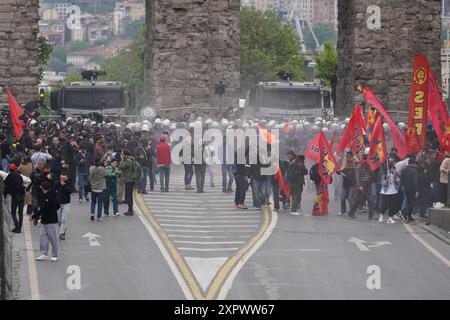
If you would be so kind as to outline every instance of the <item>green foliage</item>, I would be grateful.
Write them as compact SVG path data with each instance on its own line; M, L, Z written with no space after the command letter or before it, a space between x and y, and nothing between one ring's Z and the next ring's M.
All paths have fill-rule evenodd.
M337 66L338 62L338 54L336 50L331 41L326 41L324 44L324 50L317 55L317 75L321 80L325 82L326 85L330 86L332 81L336 75Z
M327 41L329 41L335 46L337 42L337 33L332 26L327 25L323 24L317 24L312 27L315 34L321 46ZM316 51L316 44L313 36L309 29L310 28L303 28L304 37L306 49L313 52Z
M77 41L70 41L66 46L66 53L69 52L74 52L83 50L88 48L91 47L88 43L76 40Z
M135 104L138 109L143 106L144 100L144 67L145 45L145 29L142 25L135 42L130 47L122 49L116 56L105 61L102 65L101 69L106 71L107 75L98 80L119 81L125 84L131 97L135 100Z
M51 55L53 50L52 46L48 43L47 39L41 36L37 38L38 46L38 58L39 74L39 78L41 81L43 77L43 73L49 61L50 55Z
M75 82L83 81L81 74L82 73L77 72L67 73L64 79L64 83L68 83Z
M97 55L93 56L91 59L90 57L90 61L99 65L103 63L105 61L104 57Z
M240 11L241 35L241 90L244 92L259 82L264 81L277 80L276 73L280 71L288 71L292 72L295 80L302 80L304 77L303 71L304 65L304 60L299 51L299 40L293 29L289 26L283 26L281 21L274 11L266 11L265 13L258 11L253 7L247 7L243 6Z

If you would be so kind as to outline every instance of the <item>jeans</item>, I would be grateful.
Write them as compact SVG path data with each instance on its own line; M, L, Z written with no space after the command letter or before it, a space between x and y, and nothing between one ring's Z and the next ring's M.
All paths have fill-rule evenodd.
M159 165L158 167L159 171L160 183L161 191L166 191L166 193L169 189L170 170L170 165Z
M380 210L381 210L382 205L381 202L381 185L377 185L376 183L372 183L371 186L371 195L372 199L373 211Z
M135 182L126 182L125 185L125 200L128 206L128 211L126 212L133 213L133 193Z
M272 178L271 180L272 194L273 192L274 208L275 210L279 210L280 209L280 205L279 201L280 197L280 190L279 186L278 181Z
M95 214L95 209L97 205L97 218L101 218L102 214L103 205L104 199L103 201L104 195L104 191L100 192L96 192L92 191L91 194L91 214Z
M232 166L233 165L223 164L222 165L222 191L231 190L233 181ZM228 182L227 179L227 175L228 177Z
M107 188L104 195L104 210L105 216L109 214L110 201L112 198L113 212L114 214L119 213L118 205L117 186L117 182L107 181Z
M147 176L148 178L150 168L148 167L142 167L142 176L140 180L139 181L139 187L138 189L142 192L146 191L147 181Z
M2 160L2 171L8 173L9 173L9 161L5 158L3 159Z
M351 187L349 188L342 188L341 201L341 213L345 213L347 212L346 207L346 202L348 199L350 207L352 206L355 199L355 187Z
M11 199L11 213L14 224L16 228L20 230L22 226L23 220L23 212L24 208L25 196L23 195L18 194L14 194ZM17 214L18 212L19 220L17 218L16 212Z
M369 218L372 217L373 213L373 208L374 206L372 197L370 193L371 189L371 184L369 183L364 183L363 185L363 189L362 191L358 189L356 191L356 196L350 211L348 215L354 215L354 212L355 214L357 208L362 205L367 201Z
M70 210L70 203L68 204L61 204L61 206L59 210L58 211L58 224L60 228L60 234L65 234L67 229L68 219L69 214Z
M194 175L194 168L192 164L184 164L185 173L184 178L184 182L185 186L190 186L192 182L192 179Z
M408 219L411 219L412 217L413 212L416 207L418 203L417 199L415 198L415 194L411 193L406 193L405 191L405 193L407 200L407 206L403 212L403 216L408 217Z
M88 183L89 179L89 174L79 174L78 177L79 195L79 199L83 199L83 196L86 197L87 193L84 192L85 185Z
M203 192L205 180L206 170L206 164L198 164L194 165L195 176L196 182L196 186L197 192Z
M242 176L236 174L235 179L236 184L235 199L235 205L243 205L245 201L246 194L249 184L246 178Z
M213 186L214 184L214 173L213 166L211 165L207 165L207 169L210 180L210 185Z
M432 208L433 198L432 190L431 186L426 186L421 188L419 192L420 196L419 201L419 212L424 215L431 206Z
M270 185L270 181L269 179L259 180L253 179L252 182L252 190L254 190L255 196L255 206L258 208L262 207L261 206L269 203L270 189L269 190Z
M298 209L302 210L301 209L301 198L303 190L303 186L301 185L289 183L289 186L292 197L291 204L291 212L297 212Z

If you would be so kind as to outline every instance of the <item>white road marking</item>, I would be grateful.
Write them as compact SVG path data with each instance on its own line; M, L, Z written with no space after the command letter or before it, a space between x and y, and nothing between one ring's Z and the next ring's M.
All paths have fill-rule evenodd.
M187 204L179 203L181 204L176 203L164 202L150 202L147 200L146 199L145 204L153 208L154 207L160 206L166 208L173 206L181 206L185 207L186 205Z
M197 225L176 224L159 224L162 226L167 227L178 227L197 228L237 228L250 227L254 227L254 225L218 225L220 226L214 225L205 225L201 226Z
M240 220L236 221L230 220L223 221L219 220L204 220L198 221L190 220L186 220L174 219L176 220L170 219L158 219L159 222L178 222L197 223L255 223L255 221L244 221ZM204 217L207 218L209 217Z
M178 250L185 251L197 251L206 252L223 251L236 251L240 249L238 248L201 248L195 248L183 247L179 247Z
M168 264L185 296L187 300L193 300L194 297L186 282L181 274L174 261L172 257L159 237L154 230L150 223L143 215L139 207L140 206L135 206L137 215L150 235L153 239L157 245L161 252L164 258Z
M223 265L228 259L227 257L209 258L205 258L185 257L186 262L200 285L204 293L206 293L209 287L215 276Z
M203 219L205 218L210 219L254 219L258 221L259 221L259 217L251 216L220 216L200 215L193 216L189 215L170 215L172 214L167 215L163 215L159 214L160 215L154 215L155 217L184 218Z
M96 238L100 238L101 236L89 232L82 236L82 238L88 238L89 240L89 246L101 246L101 245Z
M177 229L173 229L167 228L169 229L165 229L165 231L172 232L179 232L198 233L239 233L246 232L244 233L250 232L254 232L254 229L238 230L216 230L212 231L200 230L195 230Z
M31 297L32 300L40 300L39 285L35 258L32 240L32 236L30 226L30 222L28 217L24 217L24 228L25 246L27 253L28 269L30 285Z
M374 242L374 244L372 245L368 245L368 248L372 248L379 247L386 245L393 245L390 242L386 241L382 241L378 242Z
M173 242L176 243L193 244L203 244L207 245L214 244L242 244L246 242L240 241L223 241L213 242L189 241L179 241L177 240Z
M166 209L162 210L156 210L158 209L153 210L152 208L152 214L153 212L160 213L176 213L174 214L182 213L193 214L197 214L197 213L192 213L192 211L182 211L176 210L176 211L172 209L170 210ZM207 209L199 208L195 210L198 211L204 211ZM199 215L200 214L204 214L208 212L198 212Z
M194 236L180 235L170 234L168 235L172 238L186 238L205 239L227 239L231 237L229 236ZM234 235L233 238L242 238L246 239L251 237L249 236L238 236Z
M357 246L357 248L361 251L369 252L370 250L363 244L367 242L366 241L353 237L352 238L348 240L348 242L353 243Z
M410 225L404 224L404 225L407 230L411 235L414 238L420 243L427 249L435 256L440 260L448 267L450 268L450 260L449 260L436 249L421 237L418 235Z

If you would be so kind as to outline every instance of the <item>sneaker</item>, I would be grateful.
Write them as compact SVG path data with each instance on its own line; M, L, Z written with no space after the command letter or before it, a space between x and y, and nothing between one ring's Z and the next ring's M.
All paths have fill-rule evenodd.
M62 232L59 236L60 241L61 240L65 240L65 236Z
M95 221L95 214L91 214L90 219L91 221Z
M401 220L401 215L399 214L395 214L393 217L394 220Z
M389 219L388 217L387 224L395 224L396 223L394 219L390 217Z
M90 200L88 196L85 196L85 201L87 202L91 201Z
M79 203L82 203L83 201L83 199L81 197L79 200Z
M38 257L35 259L38 261L47 261L51 258L47 255L42 255Z
M97 217L97 221L102 221L102 218L100 216L98 219Z
M349 214L349 217L352 219L356 219L355 214Z
M58 257L53 257L52 256L51 261L55 262L58 261Z
M248 208L248 207L242 204L238 205L238 208L241 209L247 210Z
M213 184L210 185L211 188L215 188L215 185Z
M347 213L345 212L339 212L338 215L345 215Z
M109 213L104 213L104 215L105 217L109 217Z
M291 215L296 216L301 216L302 214L298 212L291 212Z
M380 214L378 221L381 223L383 223L383 215Z
M408 222L416 222L416 219L415 219L411 217L409 219L408 217Z
M408 221L407 217L403 216L405 215L400 215L401 220L405 223L408 223Z
M132 212L125 212L124 215L128 216L132 216L135 214Z
M116 213L114 213L114 217L119 217L120 215L120 213L118 212Z

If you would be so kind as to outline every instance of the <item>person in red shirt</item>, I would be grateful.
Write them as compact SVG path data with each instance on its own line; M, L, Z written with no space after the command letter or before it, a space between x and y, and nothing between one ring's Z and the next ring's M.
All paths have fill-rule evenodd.
M157 155L157 164L159 171L160 180L161 192L169 192L170 167L171 162L170 147L166 142L166 136L160 136L160 142L157 147L156 151Z

